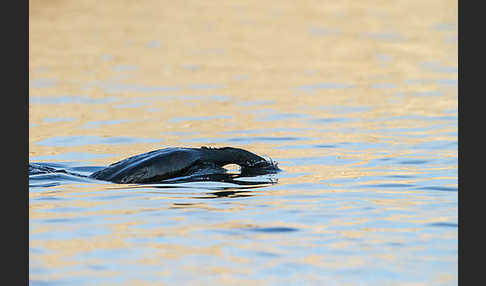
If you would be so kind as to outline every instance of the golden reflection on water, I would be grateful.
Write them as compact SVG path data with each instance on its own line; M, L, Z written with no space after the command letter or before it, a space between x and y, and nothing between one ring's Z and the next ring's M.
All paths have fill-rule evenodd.
M445 254L432 252L421 255L434 240L457 241L457 228L437 228L427 233L414 224L450 223L457 220L457 207L446 193L429 193L406 186L428 182L427 172L434 172L434 180L454 180L457 163L446 165L437 159L458 159L455 147L416 152L424 144L457 141L457 126L447 123L457 112L457 1L259 1L229 2L221 1L92 1L34 0L30 2L29 65L30 92L29 115L29 153L31 158L79 152L104 155L90 158L86 165L104 166L129 156L168 146L233 145L275 158L285 172L278 176L278 185L252 189L229 189L237 192L221 198L214 191L199 187L171 189L103 184L71 184L30 191L30 239L31 281L67 281L72 277L105 277L99 285L170 285L171 279L181 285L191 285L188 277L201 277L199 285L262 285L305 282L309 285L360 285L356 274L339 273L340 269L386 268L404 274L395 280L384 277L375 278L384 283L393 280L393 285L452 285L458 279L456 269L432 269L423 281L403 279L417 264L412 255L419 256L425 261L457 262L447 243L441 248ZM373 165L380 160L398 160L406 158L427 164ZM293 265L306 269L304 277L282 275ZM111 137L137 139L128 143L106 143ZM142 274L124 277L133 266ZM412 245L407 235L420 232ZM272 228L282 228L286 233L271 233ZM375 286L369 276L363 283ZM339 180L355 181L352 187ZM453 182L440 187L458 187ZM208 263L196 264L196 257ZM108 259L97 252L107 251ZM440 212L430 206L439 204Z

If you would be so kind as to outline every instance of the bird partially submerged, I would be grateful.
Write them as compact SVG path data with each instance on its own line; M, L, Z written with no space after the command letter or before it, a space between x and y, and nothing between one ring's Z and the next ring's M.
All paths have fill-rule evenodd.
M109 181L122 184L142 183L157 183L168 179L191 176L209 176L213 174L220 174L225 172L224 166L230 164L235 164L240 166L241 170L241 176L251 176L275 173L280 170L275 162L270 159L269 160L243 149L230 147L216 148L200 147L202 148L190 148L174 147L156 150L133 156L112 164L101 170L92 173L89 177L95 179Z

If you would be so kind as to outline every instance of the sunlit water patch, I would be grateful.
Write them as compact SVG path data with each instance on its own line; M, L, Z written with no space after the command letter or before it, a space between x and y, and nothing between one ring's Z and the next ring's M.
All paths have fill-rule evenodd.
M151 86L136 84L130 84L113 81L104 81L106 82L95 83L90 86L98 86L102 88L106 93L110 94L114 94L122 92L150 93L157 92L163 92L176 91L181 89L181 87L173 86Z
M126 122L128 122L128 120L109 120L105 121L92 121L85 124L80 128L98 128L105 125L114 125Z
M51 88L55 86L57 82L57 80L56 79L46 78L36 78L38 79L34 79L29 82L29 86L32 88Z
M85 95L81 96L29 96L29 102L33 104L47 104L45 105L52 104L102 104L111 102L115 102L119 100L117 97L113 97L93 98L89 96L83 96Z
M113 156L113 154L98 154L82 152L66 152L68 153L63 153L52 155L35 156L31 156L29 159L32 161L48 161L52 160L61 161L84 161L92 159L101 158L103 158Z
M403 36L400 34L396 32L362 32L361 36L366 39L373 39L381 41L390 41L392 42L397 41L401 41L405 40Z
M121 144L144 143L151 143L160 142L160 140L154 139L143 138L123 137L107 137L91 136L85 135L87 136L61 136L53 137L42 140L35 142L39 145L50 146L80 146L84 145L107 144Z
M356 86L352 84L343 83L325 82L321 83L314 84L306 85L305 85L297 87L296 90L300 91L309 92L314 92L318 90L335 89L341 89L352 88Z

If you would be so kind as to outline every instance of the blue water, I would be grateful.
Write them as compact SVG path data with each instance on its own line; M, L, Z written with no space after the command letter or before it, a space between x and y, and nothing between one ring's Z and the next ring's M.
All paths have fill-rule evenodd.
M273 129L248 130L246 136L235 130L226 132L227 138L193 138L195 133L177 133L182 142L216 142L221 146L266 144L266 154L278 162L284 172L247 179L262 183L250 186L218 182L142 185L119 185L62 174L30 177L30 206L31 276L48 277L57 273L60 279L30 280L33 285L56 282L62 285L84 285L93 279L115 283L143 277L143 281L162 283L191 283L183 273L188 271L212 282L212 269L222 269L242 279L269 279L273 285L298 285L301 276L316 278L308 284L324 283L334 285L350 284L369 285L391 282L436 284L437 275L455 273L457 266L457 175L457 134L445 135L449 140L435 140L431 133L438 128L411 128L374 130L375 134L386 135L386 139L375 142L334 142L301 136L309 129L281 129L287 136L248 136L248 134L274 133ZM39 162L58 161L51 166L86 175L103 167L90 161L114 156L110 154L82 152L67 152L54 155L34 156L30 160ZM35 144L53 146L86 146L104 144L131 144L141 139L126 137L99 138L94 136L58 136ZM427 135L417 137L426 142L410 144L395 144L411 131ZM50 255L67 260L64 266L48 267L44 259ZM447 134L454 129L455 120L448 124L436 124ZM189 118L189 122L215 120L210 118ZM300 156L290 156L292 150L299 150ZM109 272L118 273L114 276L103 276ZM285 145L296 141L299 145ZM184 270L191 265L198 267Z

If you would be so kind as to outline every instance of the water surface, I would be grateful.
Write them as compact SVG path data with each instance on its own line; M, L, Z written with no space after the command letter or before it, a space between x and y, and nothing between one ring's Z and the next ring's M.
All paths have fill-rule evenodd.
M244 148L277 161L282 173L242 179L240 183L206 182L120 185L63 174L29 177L29 279L31 285L412 285L457 285L458 188L457 183L457 2L451 1L336 2L310 1L247 2L239 3L191 1L168 3L150 0L138 1L52 1L31 1L30 32L29 159L85 175L131 155L167 147L231 146Z

